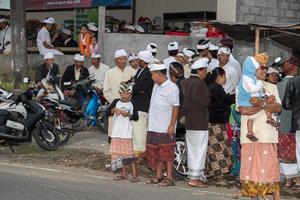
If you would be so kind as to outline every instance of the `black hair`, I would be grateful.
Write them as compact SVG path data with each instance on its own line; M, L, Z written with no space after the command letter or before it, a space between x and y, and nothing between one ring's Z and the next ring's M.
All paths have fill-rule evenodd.
M217 53L218 55L218 50L210 50L210 53L213 58L218 59Z
M84 27L88 29L89 30L87 25L86 24L82 24L84 25L81 25L80 29Z
M92 38L96 38L96 39L98 43L98 37L95 35L93 35L90 39L91 41Z
M215 68L210 72L207 74L206 79L205 79L208 84L210 83L214 83L218 77L219 76L223 76L225 74L225 70L223 68L219 67Z
M170 50L169 52L168 50L169 56L176 56L178 54L178 50Z
M163 70L159 70L157 71L163 74L163 75L167 75L167 69L161 69Z
M156 52L151 52L153 57L154 57L158 54Z
M191 72L191 74L195 74L194 75L198 73L198 69L192 69Z
M173 62L169 64L171 65L170 66L169 70L170 69L169 71L170 75L174 75L177 79L185 77L184 76L184 70L183 65L178 62Z

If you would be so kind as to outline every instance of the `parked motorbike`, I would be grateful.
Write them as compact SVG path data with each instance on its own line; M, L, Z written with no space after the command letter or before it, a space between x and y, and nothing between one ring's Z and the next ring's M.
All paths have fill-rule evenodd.
M74 89L80 97L88 97L87 104L82 106L76 101L72 99L65 97L60 89L57 85L55 80L59 77L51 77L42 80L43 90L40 90L37 96L39 100L49 111L52 120L57 128L62 131L67 131L72 132L77 131L81 131L85 129L89 129L93 126L97 125L101 131L106 129L107 125L104 114L106 109L104 105L101 105L101 101L95 89L91 84L95 81L92 79L85 79L73 84L71 83L67 83L63 85L69 89ZM84 106L84 112L81 112L79 109Z
M32 136L34 136L36 143L43 149L49 151L53 151L57 149L60 145L59 136L53 125L45 120L46 111L44 107L40 104L32 99L33 93L33 89L31 88L25 92L21 93L15 101L11 99L13 93L9 93L4 90L1 90L0 99L0 138L3 142L3 144L8 144L14 153L12 146L16 145L16 144L32 142Z

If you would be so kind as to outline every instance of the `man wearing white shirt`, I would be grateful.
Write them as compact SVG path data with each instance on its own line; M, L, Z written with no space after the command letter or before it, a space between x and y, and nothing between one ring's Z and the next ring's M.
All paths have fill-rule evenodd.
M123 49L121 49L116 51L114 55L115 59L116 66L115 67L108 70L105 75L104 83L103 88L103 92L104 96L109 103L112 103L114 99L120 98L119 87L119 86L121 82L125 82L129 80L135 76L136 72L134 69L129 66L127 66L128 56L127 52ZM109 121L108 134L110 137L112 131L113 123L112 117L109 117Z
M172 62L176 62L176 58L175 57L177 54L179 50L179 47L178 42L174 41L175 42L170 42L168 46L168 51L169 57L165 59L164 60L163 62L166 67L167 71L167 76L169 76L169 69L170 65Z
M221 47L218 52L219 67L223 68L225 70L226 74L226 82L223 86L224 89L226 93L233 94L235 93L235 89L236 87L239 83L239 76L237 71L229 62L230 53L230 49L227 47Z
M55 21L53 17L48 17L50 18L46 18L43 22L44 23L43 27L39 30L37 37L37 46L39 50L40 55L44 55L48 52L52 52L55 55L64 55L64 54L53 46L52 43L58 36L59 35L55 35L55 36L51 41L50 32L53 27L53 23L54 25Z
M228 47L230 49L230 53L229 62L232 67L234 67L234 68L238 73L239 80L241 79L242 73L242 69L240 63L236 60L232 54L233 48L233 41L229 38L224 38L220 40L220 47Z
M11 28L9 24L7 19L3 18L1 18L0 21L0 31L1 29L0 36L0 53L9 54L11 51Z
M165 65L161 63L151 63L149 66L152 76L152 78L155 84L152 93L150 104L148 123L148 128L146 150L146 156L148 167L151 169L156 169L156 178L150 179L149 183L155 184L159 184L162 186L173 186L174 184L172 170L173 164L175 156L174 153L174 149L176 142L176 137L174 134L175 132L180 103L179 100L179 91L178 87L167 78L167 69ZM163 176L162 171L164 162L166 163L167 173L167 178L163 181Z
M103 87L105 76L106 72L110 69L110 67L102 63L101 62L101 55L99 54L92 54L91 58L92 64L92 66L88 69L89 71L90 76L92 76L95 80L95 86L99 89L101 90Z

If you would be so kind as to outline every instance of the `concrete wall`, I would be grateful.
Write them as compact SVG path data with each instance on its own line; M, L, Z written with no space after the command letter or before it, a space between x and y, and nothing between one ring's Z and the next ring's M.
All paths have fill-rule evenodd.
M43 57L37 54L28 54L28 63L29 69L22 69L22 74L24 77L29 75L29 77L33 79L35 75L36 68L43 62ZM11 69L11 57L8 55L0 55L0 72L1 74L5 73L7 75L4 78L8 80L12 80L13 76ZM55 59L55 64L56 62L59 66L61 75L64 72L66 67L72 64L73 64L73 55L65 55L63 56L56 56Z
M235 22L236 20L236 1L238 0L218 0L217 3L217 20L231 22Z
M136 3L136 15L137 19L141 16L145 16L150 18L152 20L155 16L163 17L163 13L185 12L209 11L216 11L217 9L217 0L184 0L186 1L178 0L137 0Z
M180 49L186 48L187 47L195 49L199 38L191 37L170 36L162 35L152 35L130 34L107 33L103 35L103 42L101 46L102 61L110 66L114 66L114 59L113 55L116 50L122 48L129 52L137 53L141 50L145 49L147 44L153 42L158 44L158 54L157 58L161 60L167 57L167 46L169 42L174 41L178 41ZM291 50L270 40L262 40L260 45L261 49L260 48L261 52L268 52L271 58L271 60L277 58L282 51L285 55L285 59L292 54ZM233 54L242 63L246 57L254 54L254 43L245 42L241 41L234 41L235 47ZM211 42L217 45L219 43L219 39L211 39Z
M269 24L275 23L300 22L300 0L237 0L236 13L236 19L238 22L242 22L271 23Z

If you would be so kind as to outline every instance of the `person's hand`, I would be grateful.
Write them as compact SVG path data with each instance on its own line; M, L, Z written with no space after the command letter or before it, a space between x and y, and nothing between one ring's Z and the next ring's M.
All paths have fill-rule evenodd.
M269 95L271 96L267 96L266 101L267 104L274 103L275 101L276 100L274 95Z
M256 97L252 97L251 99L250 97L250 103L254 106L258 107L262 107L263 105L263 101L259 100L260 99Z
M127 111L121 111L121 115L124 117L129 117L130 115L131 114Z
M168 135L172 136L175 132L175 125L169 125L167 132Z
M114 108L113 110L112 108L112 113L116 114L117 116L121 115L122 111L120 109L116 108Z

